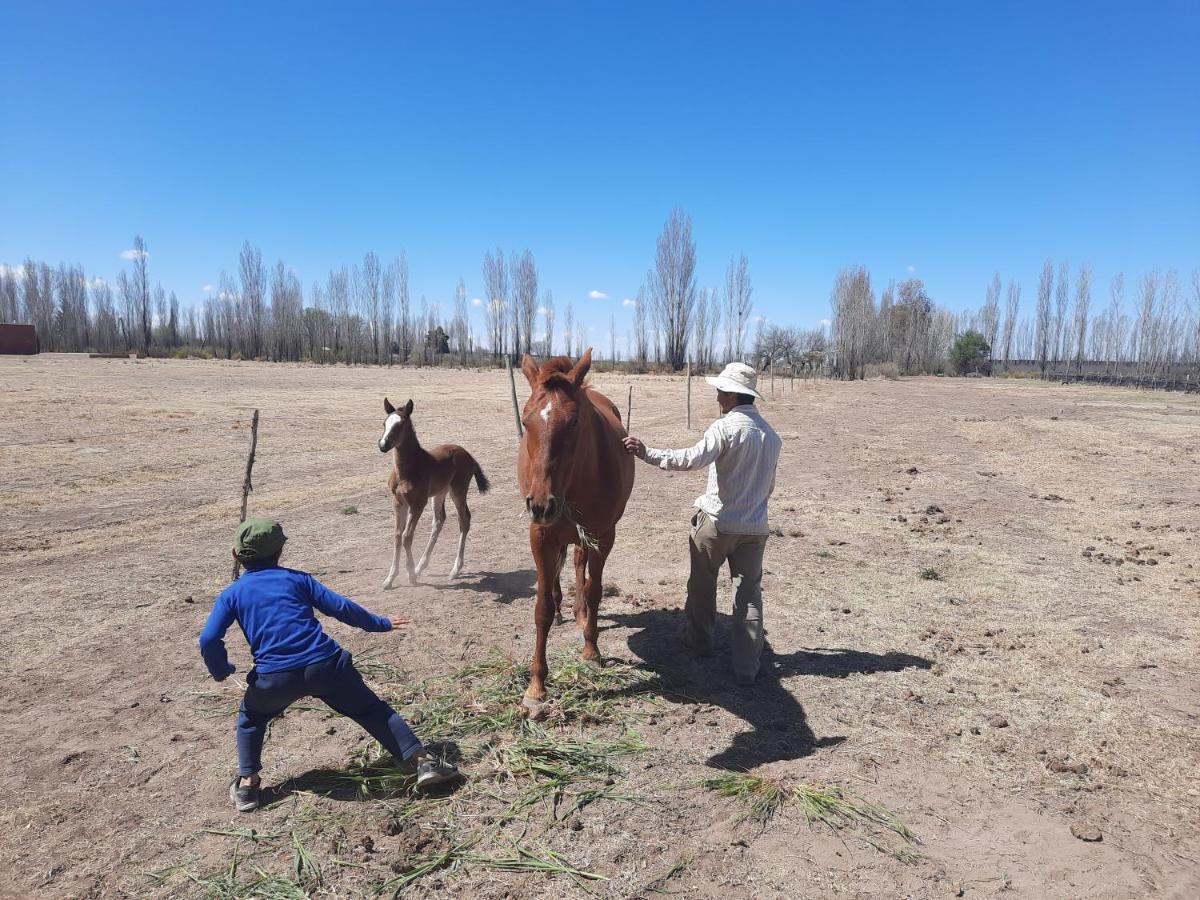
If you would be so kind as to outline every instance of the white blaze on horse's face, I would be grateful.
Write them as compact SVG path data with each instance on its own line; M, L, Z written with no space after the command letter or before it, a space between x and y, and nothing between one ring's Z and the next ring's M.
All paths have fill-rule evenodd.
M378 443L379 448L381 452L387 452L390 437L394 429L398 427L403 421L402 417L396 413L391 413L387 418L384 424L383 435Z
M553 408L553 400L551 399L547 401L547 402L545 407L541 410L540 415L544 423L548 423L549 421L550 414Z

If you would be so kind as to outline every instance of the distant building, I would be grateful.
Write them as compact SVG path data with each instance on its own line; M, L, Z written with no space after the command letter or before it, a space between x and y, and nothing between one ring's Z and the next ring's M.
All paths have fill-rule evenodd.
M0 324L0 354L30 355L38 353L40 349L35 326L26 324Z

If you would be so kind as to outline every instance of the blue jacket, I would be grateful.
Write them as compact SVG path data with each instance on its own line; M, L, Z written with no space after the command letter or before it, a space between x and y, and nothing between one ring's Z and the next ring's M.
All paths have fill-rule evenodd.
M236 670L229 662L223 638L233 621L238 623L250 646L256 668L263 673L280 672L304 667L325 660L341 650L340 646L324 632L314 613L314 609L367 632L386 632L392 628L390 620L373 614L347 598L332 591L308 574L274 565L250 568L220 594L199 639L201 654L213 678L220 681Z

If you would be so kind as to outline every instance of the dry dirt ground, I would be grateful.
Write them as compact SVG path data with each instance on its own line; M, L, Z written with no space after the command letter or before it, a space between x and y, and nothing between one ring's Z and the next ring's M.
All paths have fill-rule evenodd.
M764 580L769 649L765 675L752 690L732 685L723 655L697 662L674 641L686 579L689 504L705 483L703 473L666 474L642 465L606 576L621 592L603 603L601 650L653 687L612 701L648 749L614 760L609 794L576 811L539 800L508 821L500 811L520 788L476 747L463 758L470 781L456 794L419 805L403 794L363 799L353 790L324 790L313 772L350 772L369 744L356 727L315 707L292 711L272 727L264 775L275 802L252 817L234 813L225 792L234 764L232 712L249 656L236 628L227 637L239 675L219 685L206 678L195 639L228 574L251 407L263 411L251 512L281 517L291 536L286 559L379 613L412 617L403 635L365 635L333 621L327 628L359 658L375 661L367 677L399 698L407 686L450 675L498 648L524 662L531 649L533 575L514 471L515 441L505 373L96 358L0 358L0 582L7 625L0 634L0 873L12 897L167 896L246 892L354 897L380 890L485 823L498 838L606 881L461 860L408 883L412 895L480 897L637 897L663 892L692 897L1194 897L1200 895L1200 586L1200 398L1015 381L919 379L777 388L765 412L784 438ZM424 443L461 442L478 456L495 490L469 498L475 515L463 577L447 580L456 532L453 513L423 584L382 591L392 527L378 439L384 397L416 400L415 423ZM764 824L743 818L746 807L701 785L727 769L785 782L827 784L894 812L920 842L897 847L876 829L810 824L794 802ZM694 430L683 427L683 379L596 375L594 382L622 405L633 381L633 431L653 445L688 445L716 410L706 386L694 381ZM558 738L612 736L612 725L584 718L546 725ZM573 625L552 632L556 652L577 648Z

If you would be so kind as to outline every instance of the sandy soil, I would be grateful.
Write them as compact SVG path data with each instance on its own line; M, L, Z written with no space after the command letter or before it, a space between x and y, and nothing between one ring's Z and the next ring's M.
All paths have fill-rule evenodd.
M541 838L576 864L609 877L586 888L602 897L646 896L653 888L698 897L910 896L1189 897L1200 895L1200 624L1197 552L1200 535L1200 398L1015 381L917 379L777 388L766 412L785 440L766 561L767 674L752 691L733 687L722 654L702 663L680 654L674 636L685 584L688 511L704 474L664 474L643 465L606 574L622 591L602 607L602 651L657 672L673 690L630 702L654 711L638 729L652 750L628 765L625 785L648 804L594 803ZM514 475L515 443L505 374L85 358L0 359L0 582L7 624L1 635L0 871L11 895L56 897L200 894L186 876L148 877L176 866L207 873L228 865L234 840L214 830L289 828L297 800L239 818L225 796L235 757L229 713L238 686L208 681L194 642L214 597L226 584L251 407L263 410L251 511L281 517L291 536L287 560L380 613L412 617L407 635L366 635L333 622L328 629L351 650L401 667L414 682L454 671L496 646L525 658L532 647L532 568ZM447 581L456 531L453 512L424 585L382 591L392 528L378 439L383 397L416 400L415 424L426 445L452 441L469 447L494 483L493 494L469 497L475 515L463 577ZM719 766L838 785L895 811L922 842L908 864L786 811L764 827L740 821L738 805L699 786ZM341 767L366 740L352 725L315 711L288 714L271 732L264 775L270 785L319 767ZM322 895L361 895L390 875L398 839L378 827L392 805L310 794L303 801L374 838L374 850L326 867ZM690 444L715 411L706 387L695 381L694 431L683 428L682 378L634 378L633 431L655 446ZM413 893L481 897L584 896L571 878L467 869L415 882ZM599 374L594 382L623 405L629 378ZM228 641L241 674L249 654L235 629ZM291 855L264 851L258 864L287 871ZM570 627L553 632L555 648L575 646Z

